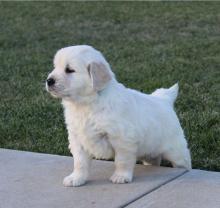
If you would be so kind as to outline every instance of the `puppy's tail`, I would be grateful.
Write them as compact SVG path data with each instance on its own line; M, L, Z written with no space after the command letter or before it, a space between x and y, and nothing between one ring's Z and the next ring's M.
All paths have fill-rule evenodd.
M166 100L171 104L173 105L177 97L179 88L178 83L175 84L169 88L168 89L162 88L158 89L151 94L152 96L159 97Z

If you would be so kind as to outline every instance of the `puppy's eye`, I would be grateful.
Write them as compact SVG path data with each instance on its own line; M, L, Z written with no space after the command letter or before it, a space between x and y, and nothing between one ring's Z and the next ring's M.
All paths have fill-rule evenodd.
M66 73L74 73L76 71L73 69L68 68L70 67L66 67L65 70Z

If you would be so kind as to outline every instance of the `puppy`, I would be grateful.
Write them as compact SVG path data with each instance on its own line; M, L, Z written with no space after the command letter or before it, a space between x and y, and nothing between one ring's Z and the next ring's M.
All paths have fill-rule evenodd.
M115 170L110 179L113 183L127 183L132 181L134 167L137 159L141 159L152 158L156 165L160 165L161 158L165 159L170 161L174 167L191 169L191 160L184 134L173 107L176 98L178 93L178 83L168 89L159 89L149 95L127 88L118 82L108 63L100 52L89 46L83 45L61 48L56 54L54 60L54 69L49 75L46 82L46 88L49 93L55 97L61 98L64 109L65 120L68 132L69 147L74 159L74 168L73 173L64 178L63 184L66 186L79 186L85 184L89 174L91 160L93 157L101 159L114 159L115 163Z

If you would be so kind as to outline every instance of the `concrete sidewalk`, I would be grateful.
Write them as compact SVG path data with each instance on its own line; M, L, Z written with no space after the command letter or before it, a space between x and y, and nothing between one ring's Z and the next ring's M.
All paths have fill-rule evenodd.
M98 161L93 160L91 176L87 184L81 187L63 187L62 183L63 177L71 173L74 160L70 157L61 156L0 149L0 208L81 208L100 207L100 208L123 207L135 208L146 207L156 208L162 207L171 208L182 208L184 207L201 208L205 207L220 208L220 173L195 170L188 172L182 169L136 165L134 181L129 184L113 184L108 180L114 169L114 162Z

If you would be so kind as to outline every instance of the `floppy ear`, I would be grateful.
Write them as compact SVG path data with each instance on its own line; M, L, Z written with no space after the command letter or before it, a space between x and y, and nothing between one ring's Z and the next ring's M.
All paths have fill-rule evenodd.
M106 84L112 79L111 75L109 71L103 63L99 63L93 62L88 65L88 72L90 77L92 81L92 85L94 90L97 91L99 91L105 88Z

